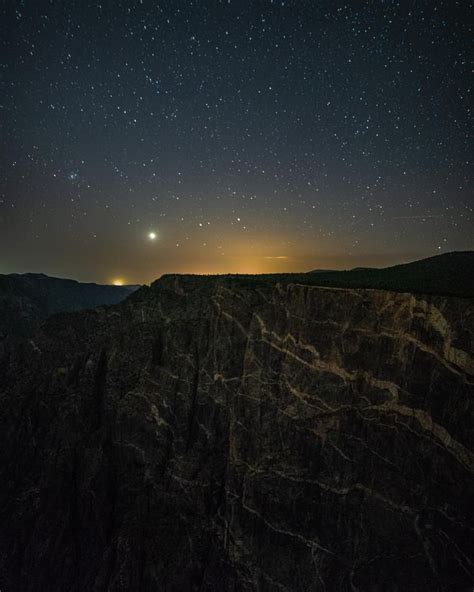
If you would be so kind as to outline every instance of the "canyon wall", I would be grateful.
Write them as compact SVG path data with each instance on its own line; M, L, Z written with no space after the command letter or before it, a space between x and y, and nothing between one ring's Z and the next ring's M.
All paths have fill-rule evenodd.
M18 344L0 341L0 590L7 592L295 591L471 591L474 582L473 529L470 504L473 498L473 361L474 309L473 300L359 289L338 289L210 277L167 276L114 307L53 316L40 332Z

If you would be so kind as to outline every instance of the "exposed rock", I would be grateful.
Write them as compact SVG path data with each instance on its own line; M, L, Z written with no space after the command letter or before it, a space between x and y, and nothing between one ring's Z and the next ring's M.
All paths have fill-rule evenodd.
M0 589L5 592L281 591L456 591L473 589L474 577L471 507L473 496L473 362L474 306L471 300L366 290L334 289L292 284L251 284L240 280L168 276L112 308L55 316L31 340L15 346L4 340L0 361Z

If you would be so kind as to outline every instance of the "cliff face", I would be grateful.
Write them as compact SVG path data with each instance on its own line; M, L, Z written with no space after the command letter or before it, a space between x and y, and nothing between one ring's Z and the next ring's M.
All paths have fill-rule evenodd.
M294 285L261 285L227 280L168 276L111 309L55 316L35 337L19 346L0 345L0 587L2 592L127 591L360 591L469 590L474 582L470 504L472 493L473 359L474 310L473 301L364 290L343 290Z

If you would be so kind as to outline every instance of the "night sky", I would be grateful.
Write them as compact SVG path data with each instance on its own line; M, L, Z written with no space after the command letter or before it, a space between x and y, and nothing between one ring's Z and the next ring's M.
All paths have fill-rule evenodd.
M357 2L309 0L83 1L5 0L0 7L1 67L0 128L0 273L32 271L96 282L149 282L165 273L253 273L388 265L474 246L470 151L471 2L422 0Z

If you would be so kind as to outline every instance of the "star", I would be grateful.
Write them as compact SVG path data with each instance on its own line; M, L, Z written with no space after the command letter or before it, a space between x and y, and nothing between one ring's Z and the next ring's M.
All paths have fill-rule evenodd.
M420 11L402 11L399 2L344 4L342 9L331 3L303 2L294 16L287 1L254 3L266 9L244 10L235 2L200 3L182 0L161 3L114 3L113 13L92 2L88 11L72 10L62 3L52 18L41 18L40 30L33 4L21 1L21 21L15 11L6 11L5 27L15 32L21 23L21 43L11 45L6 64L9 84L1 102L6 127L0 138L0 253L8 253L8 266L46 272L64 268L69 275L110 283L116 274L134 282L151 282L164 272L217 271L222 273L256 269L260 271L302 270L392 264L408 257L420 258L446 250L472 249L473 212L468 182L469 176L469 3L421 2ZM81 252L89 239L94 244L89 258ZM367 23L376 23L380 36L375 40ZM218 262L214 256L218 244L224 244ZM142 11L129 8L128 4L142 4ZM110 31L106 44L99 31ZM58 29L69 32L64 38L56 36ZM393 31L400 31L405 42L401 43ZM117 256L121 269L110 266ZM196 96L191 109L186 97ZM16 241L18 233L29 239ZM137 264L146 248L147 257Z

